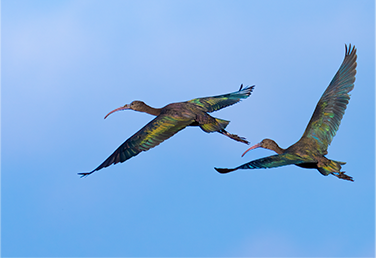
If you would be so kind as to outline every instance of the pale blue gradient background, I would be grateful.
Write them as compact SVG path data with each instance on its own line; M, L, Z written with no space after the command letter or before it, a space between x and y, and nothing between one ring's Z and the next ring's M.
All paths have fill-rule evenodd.
M3 1L1 6L2 20L2 256L32 257L139 256L210 256L359 257L374 256L375 200L374 195L375 177L374 126L375 66L374 1L79 1ZM216 133L206 134L198 128L185 129L159 146L128 161L102 170L84 179L78 177L77 172L91 171L113 152L125 140L153 118L148 115L135 112L119 112L104 120L103 116L113 109L137 99L156 107L175 102L236 91L241 83L257 86L250 98L236 105L214 113L216 117L231 120L228 131L245 137L254 144L267 137L275 139L283 148L293 144L300 138L319 99L344 59L344 43L354 43L358 49L358 71L354 90L340 128L329 149L329 158L347 162L343 169L356 180L352 183L294 166L265 170L244 170L225 175L218 174L212 167L232 167L273 153L262 149L250 152L243 159L239 156L248 147Z

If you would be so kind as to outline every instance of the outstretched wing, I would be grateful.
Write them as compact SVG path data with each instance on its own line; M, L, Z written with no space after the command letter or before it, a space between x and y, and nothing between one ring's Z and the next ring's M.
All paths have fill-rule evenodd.
M345 45L346 48L344 61L335 75L328 87L323 94L319 101L308 125L302 137L302 139L306 137L316 142L323 153L327 149L338 129L350 98L349 92L354 88L357 62L356 64L357 55L355 47L353 47Z
M251 169L270 168L277 167L294 164L299 164L307 162L305 161L301 158L295 155L287 153L288 154L279 154L270 156L263 158L257 159L232 169L220 168L215 168L218 172L222 173L226 173L234 171L240 169Z
M254 88L254 84L253 86L247 86L246 88L242 89L242 85L239 91L227 94L210 97L200 98L196 98L188 101L189 103L193 103L199 106L206 112L211 112L216 111L220 109L234 104L238 102L242 99L249 97Z
M120 162L123 162L137 155L142 151L146 151L158 145L165 140L169 138L175 134L179 131L183 129L192 122L192 120L186 119L180 119L174 118L165 114L161 114L151 121L127 140L112 153L104 162L91 172L83 173L78 174L82 176L86 176L92 173L101 169Z

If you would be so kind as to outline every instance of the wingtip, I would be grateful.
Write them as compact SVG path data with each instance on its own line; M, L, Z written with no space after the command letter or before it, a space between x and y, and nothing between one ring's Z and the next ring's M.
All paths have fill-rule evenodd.
M251 94L255 87L255 85L249 86L249 85L244 88L243 89L243 84L241 84L241 86L239 90L239 92L242 92L246 94L247 96L247 97Z
M214 167L214 168L217 172L222 173L222 174L231 172L237 170L236 168L234 169L220 168L218 168Z
M345 53L346 57L348 55L354 54L353 53L355 54L357 49L356 50L355 45L351 45L351 42L349 45L345 44Z
M80 177L81 178L87 177L89 175L93 173L93 171L91 172L87 172L77 173Z

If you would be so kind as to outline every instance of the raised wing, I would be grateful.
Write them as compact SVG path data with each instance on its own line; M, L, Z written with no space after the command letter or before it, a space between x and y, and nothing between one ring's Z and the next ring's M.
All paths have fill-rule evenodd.
M270 168L277 167L294 164L298 164L305 163L305 161L301 158L295 155L286 153L288 154L286 154L274 155L263 158L257 159L232 169L220 168L215 168L218 172L222 173L226 173L234 171L240 169L251 169Z
M328 87L323 94L319 101L308 125L301 139L305 138L305 137L315 141L318 145L322 152L325 152L330 144L338 129L350 97L349 93L354 87L357 63L356 62L357 56L355 47L353 47L345 45L345 57L343 62Z
M246 88L242 89L242 84L241 87L239 91L227 94L210 97L192 99L187 102L193 103L199 106L206 112L211 112L216 111L220 109L234 104L238 102L242 99L249 97L254 88L254 84L253 86L247 86Z
M123 162L137 155L142 151L146 151L158 145L165 140L169 138L175 134L179 131L183 129L193 121L186 119L181 119L173 118L165 114L161 114L151 121L127 140L112 153L104 162L91 172L83 173L77 173L83 177L101 169L120 162Z

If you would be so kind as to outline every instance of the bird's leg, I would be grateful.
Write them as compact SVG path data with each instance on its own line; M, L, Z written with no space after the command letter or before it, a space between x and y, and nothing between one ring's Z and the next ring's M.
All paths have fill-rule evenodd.
M341 172L341 171L339 172L332 172L333 175L341 179L342 179L354 182L353 178L352 177L345 174L345 172Z
M228 133L226 130L223 129L218 132L234 140L247 144L249 144L249 143L244 137L240 137L237 135Z

